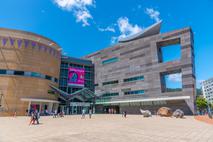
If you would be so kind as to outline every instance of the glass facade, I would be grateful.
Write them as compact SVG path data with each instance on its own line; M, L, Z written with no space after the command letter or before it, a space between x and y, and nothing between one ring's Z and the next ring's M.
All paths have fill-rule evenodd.
M76 68L83 69L85 70L85 74L84 87L90 89L90 90L94 92L94 68L93 64L89 61L86 60L86 61L82 59L78 59L72 58L66 57L68 58L62 58L60 72L59 89L60 89L70 94L71 94L82 89L83 87L77 86L69 86L68 83L68 78L69 68L71 67Z

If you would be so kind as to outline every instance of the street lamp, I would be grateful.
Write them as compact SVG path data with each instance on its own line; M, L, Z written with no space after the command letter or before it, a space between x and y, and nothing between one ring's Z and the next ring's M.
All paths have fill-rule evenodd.
M212 118L212 112L211 111L210 102L208 100L207 105L208 109L207 107L208 110L208 114L209 118L213 119Z
M0 109L2 106L2 101L3 95L2 91L0 91Z

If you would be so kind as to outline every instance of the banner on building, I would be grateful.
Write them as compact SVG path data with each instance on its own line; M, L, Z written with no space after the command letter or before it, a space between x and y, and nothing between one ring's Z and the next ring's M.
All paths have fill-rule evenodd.
M83 69L70 67L69 69L68 78L68 85L71 86L75 86L84 87L85 70Z

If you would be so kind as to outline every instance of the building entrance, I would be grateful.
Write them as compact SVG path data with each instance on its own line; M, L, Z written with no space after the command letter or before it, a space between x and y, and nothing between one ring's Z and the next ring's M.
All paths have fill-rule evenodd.
M88 111L91 106L91 104L90 103L80 102L71 102L69 108L68 114L82 114L82 110L85 109L86 111L87 114L88 112Z
M105 113L112 114L119 114L120 112L119 106L104 106L104 108L103 108Z

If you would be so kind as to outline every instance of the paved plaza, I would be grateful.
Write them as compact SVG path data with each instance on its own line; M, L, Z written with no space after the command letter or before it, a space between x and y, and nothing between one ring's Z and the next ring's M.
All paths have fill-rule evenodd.
M33 125L29 126L29 117L0 117L0 142L213 142L213 125L204 123L196 120L191 116L186 117L185 119L167 118L163 118L156 116L151 117L153 118L144 118L140 115L128 115L127 118L122 118L121 115L93 115L92 119L87 118L82 120L80 115L74 116L67 116L63 118L41 117L40 122L43 124L37 125Z

